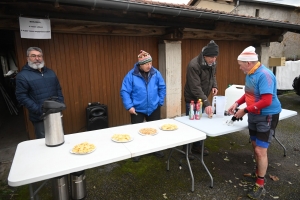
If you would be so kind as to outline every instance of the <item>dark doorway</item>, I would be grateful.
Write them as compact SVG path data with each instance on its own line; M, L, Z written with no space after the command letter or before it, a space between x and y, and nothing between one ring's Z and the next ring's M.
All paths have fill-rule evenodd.
M15 54L14 33L13 31L8 31L0 30L0 67L1 71L0 78L0 163L12 160L14 155L17 144L23 141L28 140L28 135L26 132L26 128L24 118L23 110L22 106L18 105L15 96L15 78L17 71L17 62Z

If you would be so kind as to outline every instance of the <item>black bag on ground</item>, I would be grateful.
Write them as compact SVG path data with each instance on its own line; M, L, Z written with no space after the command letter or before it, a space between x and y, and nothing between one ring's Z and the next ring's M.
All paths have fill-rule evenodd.
M294 80L293 79L293 84L292 85L297 95L300 95L300 74L297 78L296 76Z

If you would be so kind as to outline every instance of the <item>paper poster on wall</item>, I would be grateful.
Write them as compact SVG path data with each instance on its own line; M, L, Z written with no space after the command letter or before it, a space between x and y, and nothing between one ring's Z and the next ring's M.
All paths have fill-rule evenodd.
M48 19L39 19L29 18L19 17L20 30L21 38L34 39L51 39L51 29L50 20Z

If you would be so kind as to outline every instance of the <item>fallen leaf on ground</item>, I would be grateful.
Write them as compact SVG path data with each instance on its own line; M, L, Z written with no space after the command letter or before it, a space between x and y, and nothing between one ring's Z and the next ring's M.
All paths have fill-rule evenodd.
M163 194L164 199L168 199L166 195L166 193Z
M278 163L274 163L278 166L280 166L282 164Z
M278 181L280 179L278 177L274 175L274 176L270 174L269 177L274 181Z
M229 179L229 183L232 183L231 179L230 181Z
M295 164L295 166L298 166L298 164Z
M226 161L230 161L226 155L226 158L223 159Z
M273 199L279 199L279 197L278 196L274 196L270 195Z
M289 184L293 184L289 181L288 182Z
M247 173L245 174L242 175L246 177L251 177L251 173Z

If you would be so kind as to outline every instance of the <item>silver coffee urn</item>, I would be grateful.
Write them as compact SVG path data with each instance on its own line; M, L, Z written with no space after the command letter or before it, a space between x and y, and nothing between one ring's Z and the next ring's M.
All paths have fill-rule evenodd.
M64 135L62 123L62 118L61 111L65 109L66 108L65 104L54 100L45 100L43 104L43 114L42 116L44 120L45 134L45 142L46 146L51 147L53 147L61 145L64 143Z
M71 198L73 200L81 200L85 199L87 195L86 186L86 179L85 172L84 170L82 171L75 172L70 174L70 180Z
M52 192L53 196L52 199L59 200L69 200L69 192L68 179L68 175L65 175L63 176L52 178Z

